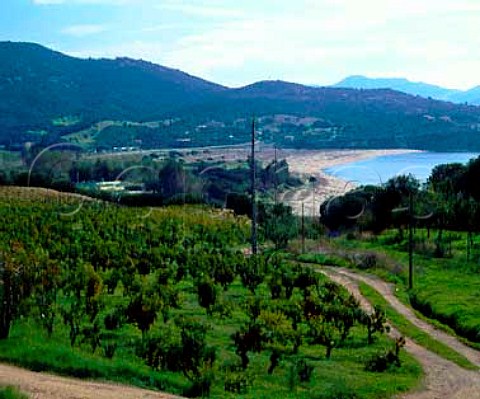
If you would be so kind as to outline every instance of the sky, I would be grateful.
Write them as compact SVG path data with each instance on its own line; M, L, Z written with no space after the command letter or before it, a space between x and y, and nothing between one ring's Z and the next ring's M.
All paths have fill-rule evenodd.
M452 88L467 89L480 84L480 0L0 0L0 40L35 42L74 56L112 58L126 56L162 64L231 87L246 85L261 80L283 80L306 84L330 85L350 75L365 75L371 77L402 77Z

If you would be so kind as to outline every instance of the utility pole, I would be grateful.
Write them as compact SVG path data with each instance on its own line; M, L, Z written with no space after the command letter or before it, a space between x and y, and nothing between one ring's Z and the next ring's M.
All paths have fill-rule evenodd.
M251 242L251 246L252 254L255 255L257 254L257 222L256 193L256 188L255 184L256 176L255 151L255 117L252 118L251 137L251 193L252 207Z
M275 202L275 206L277 206L278 200L278 178L277 174L278 170L277 169L278 166L277 161L277 147L275 144L274 149L274 171L275 175L274 179L275 189L275 199L274 197Z
M302 253L305 253L305 229L304 210L304 204L302 201L301 223L301 229L302 247Z
M413 289L413 196L410 192L409 197L408 217L409 219L409 243L408 247L409 253L409 289Z
M314 221L315 219L315 214L316 216L315 207L315 180L312 179L312 217Z

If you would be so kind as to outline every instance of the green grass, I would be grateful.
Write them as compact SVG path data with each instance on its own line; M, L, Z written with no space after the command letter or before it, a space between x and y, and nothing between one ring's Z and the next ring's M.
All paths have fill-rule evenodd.
M355 327L352 335L343 347L334 349L331 360L325 359L325 348L318 346L301 346L299 355L307 358L315 367L314 375L310 383L300 384L293 392L287 388L290 366L293 356L286 356L272 375L266 373L269 362L269 351L260 354L250 355L252 360L249 369L250 375L257 376L247 394L230 394L224 391L222 370L217 373L218 382L214 385L211 397L216 398L271 398L275 397L332 399L344 396L346 398L385 398L410 390L418 385L422 374L421 368L414 358L406 353L402 354L402 368L392 369L385 373L372 373L364 370L365 362L377 353L394 345L388 337L382 336L371 346L366 345L366 333L361 327ZM218 354L220 367L237 361L230 337L247 318L240 312L235 312L230 320L216 320L209 335L209 344L221 349ZM184 298L186 304L184 308L189 309L190 315L202 319L208 323L213 323L213 319L205 316L205 312L198 308L194 295L186 294ZM246 295L246 291L237 280L226 293L226 299L233 301L242 301ZM268 296L266 287L262 285L259 288L258 293Z
M362 295L373 304L380 306L385 309L388 317L392 324L404 335L410 338L418 344L446 359L451 361L464 368L471 370L477 370L478 368L469 361L469 360L446 345L436 340L407 320L404 316L400 314L373 288L367 284L360 282L359 285Z
M217 348L215 378L211 398L274 398L278 397L331 399L341 397L363 399L387 398L410 390L418 386L422 373L421 367L414 358L404 351L401 356L403 367L391 369L383 373L366 372L364 368L366 361L376 354L393 347L393 343L387 336L381 336L371 345L366 344L366 332L363 327L355 327L343 346L334 349L330 360L325 359L325 347L302 345L298 355L307 359L315 368L311 382L298 384L294 390L290 390L287 383L294 356L286 355L272 375L267 374L270 354L268 350L258 354L250 354L251 361L248 371L255 378L247 394L232 394L224 391L225 365L239 362L230 336L248 319L243 311L235 310L231 318L223 319L217 316L210 317L199 307L191 286L183 282L182 299L183 303L182 310L176 310L172 316L183 314L196 318L211 326L207 338L209 344ZM87 346L71 348L67 338L68 334L62 323L58 322L52 338L48 339L43 331L31 319L24 319L15 323L10 340L0 341L0 360L38 371L47 371L82 378L113 381L180 394L184 393L190 383L179 373L152 371L134 356L127 344L139 334L130 326L121 332L125 347L119 348L113 360L103 358L99 349L94 355ZM248 293L237 280L223 295L225 301L242 303ZM267 287L262 285L258 291L261 295L267 295Z
M106 380L167 391L174 393L181 394L188 384L182 376L174 373L156 372L126 354L120 355L112 360L105 359L98 353L102 350L97 350L97 354L93 354L86 348L71 348L69 344L64 337L67 333L61 325L57 326L57 333L50 339L32 322L28 321L16 322L9 340L0 340L0 360L39 372L46 371L53 372L60 375L70 376L87 379Z
M306 253L297 256L296 258L299 262L319 264L333 266L346 267L350 266L350 262L339 256L327 254L317 253Z
M17 388L8 386L9 387L0 387L0 399L28 399L28 396L19 391Z
M352 251L375 251L390 260L381 262L380 266L367 271L379 276L385 280L395 282L400 289L398 295L403 302L412 306L426 317L437 322L437 326L447 331L451 329L473 347L480 348L480 292L478 288L480 284L480 244L477 237L469 262L466 258L466 233L444 233L450 242L451 250L451 255L443 258L433 258L432 250L437 232L432 231L429 240L425 230L417 229L416 235L417 247L414 256L414 290L408 291L406 287L407 283L408 256L406 238L398 243L395 239L396 231L388 231L377 237L357 240L337 240L335 245L338 250L345 249Z

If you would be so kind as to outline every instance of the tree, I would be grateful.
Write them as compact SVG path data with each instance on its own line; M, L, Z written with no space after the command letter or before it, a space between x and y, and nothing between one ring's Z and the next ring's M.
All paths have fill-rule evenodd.
M193 382L190 394L196 396L208 396L213 378L212 368L216 357L216 353L215 348L207 345L206 338L207 327L204 325L194 320L183 320L181 323L181 351L180 355L182 370L184 375Z
M86 303L85 310L87 317L88 315L91 323L94 320L100 310L101 306L102 280L99 274L96 272L91 264L86 264L85 267L86 280L85 283L85 299Z
M275 244L275 248L278 249L285 248L290 240L298 235L297 221L292 212L292 208L281 203L271 206L260 202L258 212L258 221L262 229L265 239L270 240Z
M402 204L406 204L406 202L411 195L416 195L420 188L420 183L413 175L409 174L410 175L399 175L392 178L387 181L385 185L385 190L392 195L392 198L397 199L392 201L395 205L393 206L398 206Z
M365 192L356 190L341 196L330 198L323 202L320 207L320 221L333 232L341 229L349 229L355 226L358 220L364 213L366 206Z
M251 255L245 262L240 265L238 271L244 287L249 289L253 293L255 293L255 289L264 281L265 275L265 260L262 256L256 255Z
M468 168L464 165L459 163L452 163L450 164L442 164L434 167L428 179L427 184L432 188L435 193L441 194L446 198L450 198L465 190L465 174Z
M150 286L146 281L141 281L136 284L126 311L128 321L136 324L141 331L144 338L146 333L155 321L157 317L157 313L161 306L161 302L158 293L153 286Z
M18 315L21 303L29 295L29 286L27 270L27 264L24 251L22 246L18 244L14 244L13 249L14 253L12 255L0 254L0 339L6 339L9 335L11 324Z
M465 189L466 193L476 200L478 202L480 202L480 186L478 183L480 180L480 157L472 160L468 163L465 173L464 178Z
M333 306L329 309L332 310L331 319L335 324L341 335L340 340L342 343L346 340L352 327L354 326L356 322L360 320L362 313L362 311L358 302L351 294L348 298L342 300L342 304Z
M174 158L169 158L160 171L158 176L159 178L160 193L166 198L173 198L181 195L192 194L200 190L199 186L192 175L185 168L182 163Z
M34 296L38 311L37 317L42 325L46 330L49 337L52 335L57 312L57 301L58 293L61 287L61 269L67 265L63 264L60 264L56 261L48 258L44 253L36 264L35 271L35 280Z
M249 361L248 352L255 352L257 353L262 351L265 339L262 329L261 325L255 322L254 323L250 323L246 326L243 327L232 336L236 349L236 353L241 359L241 365L244 370L248 367Z
M333 322L329 322L324 319L320 316L316 316L309 320L309 328L310 326L309 336L311 340L311 344L316 344L320 345L325 346L326 350L326 358L330 359L333 348L337 346L341 339L340 332L337 327Z
M65 273L63 288L64 299L61 305L61 312L64 322L69 328L70 342L71 346L74 346L78 337L82 332L82 326L86 327L87 320L92 326L95 322L95 319L101 309L102 304L101 299L102 284L100 276L96 273L91 264L87 263L79 262Z
M208 278L204 278L196 283L197 289L198 301L200 305L207 310L207 314L211 315L213 306L214 306L217 300L218 292L217 286L212 280Z
M220 261L215 263L213 270L213 277L216 283L220 284L223 288L225 292L228 287L234 280L236 275L234 265L229 257L224 257L218 260Z
M294 345L296 335L292 328L292 325L285 314L278 309L273 311L263 309L259 317L259 321L262 327L265 348L271 350L270 363L268 370L268 374L272 374L275 368L277 367L282 356L285 352L290 351L290 345Z
M374 311L370 314L365 312L361 315L360 320L361 323L366 326L367 330L367 340L369 344L373 343L374 334L377 332L381 333L385 332L387 328L386 325L386 316L384 311L380 306L375 306Z

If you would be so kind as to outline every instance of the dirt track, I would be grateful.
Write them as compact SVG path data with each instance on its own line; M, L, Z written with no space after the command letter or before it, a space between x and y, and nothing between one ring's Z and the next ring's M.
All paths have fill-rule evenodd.
M466 370L416 344L407 337L405 349L417 359L421 364L425 374L424 386L422 390L401 396L402 399L480 399L480 372ZM393 295L392 286L376 278L360 275L345 269L337 268L327 268L318 270L327 275L334 281L344 286L358 299L364 308L371 311L371 306L362 296L358 287L358 282L361 281L375 288L390 304L394 308L411 322L436 339L449 346L466 357L474 364L480 367L480 353L475 350L464 345L455 338L436 329L422 320L418 319L413 312L404 305ZM398 337L400 333L392 327L390 334L394 337Z
M42 373L38 373L11 366L4 365L0 365L0 385L12 385L17 387L29 395L29 399L168 399L179 398L172 395L116 384L111 384L87 381L70 378L66 378Z

